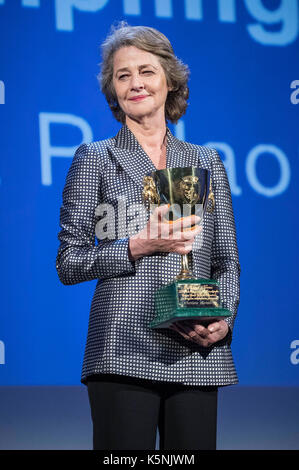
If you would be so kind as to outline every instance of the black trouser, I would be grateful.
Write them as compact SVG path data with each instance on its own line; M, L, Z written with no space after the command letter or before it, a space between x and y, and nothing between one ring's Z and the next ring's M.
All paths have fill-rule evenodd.
M101 374L90 377L87 385L93 423L93 450L155 450L157 425L160 437L160 450L205 450L216 449L217 401L218 387L210 387L189 386L177 383L160 382L112 374Z

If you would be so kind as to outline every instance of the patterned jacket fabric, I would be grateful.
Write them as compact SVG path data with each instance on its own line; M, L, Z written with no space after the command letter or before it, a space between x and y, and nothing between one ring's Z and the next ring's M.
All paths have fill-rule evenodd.
M142 229L150 215L138 210L142 201L143 177L156 168L128 127L124 125L115 137L78 146L66 178L60 213L59 245L56 262L57 271L62 284L71 285L96 279L97 282L91 304L87 338L80 382L86 384L88 375L110 373L147 379L154 381L178 382L188 385L208 386L233 384L238 382L230 345L239 302L239 288L240 268L230 188L225 168L217 151L207 147L180 141L167 129L167 168L195 166L210 169L215 200L215 211L205 213L202 232L196 236L192 251L192 269L197 278L211 278L219 281L222 305L233 313L226 320L229 326L229 334L222 340L207 348L187 340L177 332L169 329L152 329L148 327L155 315L154 304L154 294L157 289L171 282L181 269L181 255L174 253L156 253L131 262L128 256L129 227L133 219L137 231ZM109 222L109 236L97 238L97 229L104 220ZM103 203L109 204L105 213L102 209ZM110 207L115 209L111 215Z

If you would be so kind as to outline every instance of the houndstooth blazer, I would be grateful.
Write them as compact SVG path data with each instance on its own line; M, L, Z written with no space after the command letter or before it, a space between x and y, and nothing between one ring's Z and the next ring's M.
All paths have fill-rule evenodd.
M220 293L223 306L233 313L227 320L230 333L222 340L207 348L187 340L175 331L168 329L152 329L148 327L154 316L154 293L158 288L171 282L181 269L181 256L175 253L156 253L131 262L128 256L128 244L129 236L126 228L134 215L134 203L142 204L143 176L156 169L151 160L128 127L124 125L115 137L78 146L66 178L60 215L59 245L56 262L57 271L62 284L69 285L97 279L90 311L87 339L80 381L86 386L88 375L110 373L147 379L154 381L178 382L188 385L210 386L235 384L238 380L230 348L234 322L239 302L239 286L240 268L230 188L225 168L216 150L178 140L167 127L167 167L179 167L194 166L211 170L212 184L216 204L214 212L205 214L202 231L195 239L192 252L192 268L196 277L217 279L220 284ZM108 237L100 239L95 235L97 224L104 220L104 216L97 208L104 202L115 208L114 216L109 215L107 221L115 221L117 230ZM141 230L150 215L137 217L137 230Z

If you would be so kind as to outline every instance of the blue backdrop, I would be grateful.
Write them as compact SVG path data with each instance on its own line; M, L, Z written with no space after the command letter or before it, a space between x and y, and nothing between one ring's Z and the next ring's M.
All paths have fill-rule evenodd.
M175 52L190 68L190 104L186 114L176 126L169 126L179 138L218 149L226 166L232 191L241 266L241 298L232 346L240 383L244 385L299 385L299 329L297 287L297 246L299 77L298 64L299 0L4 0L0 0L0 78L1 154L0 184L2 213L0 360L0 383L8 385L31 384L79 384L91 299L97 281L67 287L60 283L54 266L58 246L59 214L65 177L75 150L82 142L103 139L116 134L119 128L98 88L96 77L100 60L99 49L113 22L125 19L129 24L153 26L163 32L172 42Z

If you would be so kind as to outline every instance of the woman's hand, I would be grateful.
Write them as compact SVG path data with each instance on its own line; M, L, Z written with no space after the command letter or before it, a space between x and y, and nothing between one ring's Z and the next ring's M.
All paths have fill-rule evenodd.
M229 330L228 324L224 320L220 320L212 323L205 327L196 320L188 320L184 321L180 321L172 324L170 328L175 331L182 335L185 339L193 341L201 346L208 347L217 342L223 339L227 334Z
M130 258L134 261L143 256L152 254L156 252L174 252L182 255L187 254L192 250L192 245L196 236L202 230L202 226L196 225L191 228L191 226L199 222L200 217L195 215L184 217L173 222L165 220L165 216L169 209L169 205L165 204L156 208L151 215L147 225L139 232L131 237L129 241Z

